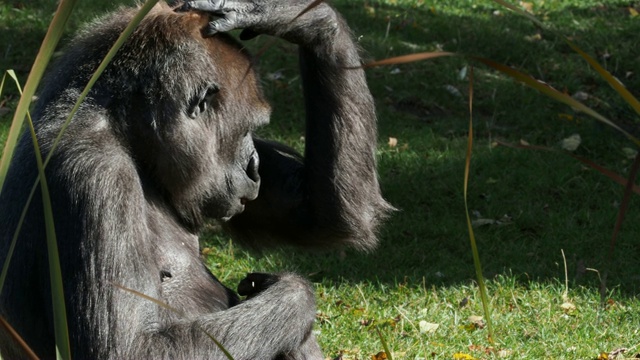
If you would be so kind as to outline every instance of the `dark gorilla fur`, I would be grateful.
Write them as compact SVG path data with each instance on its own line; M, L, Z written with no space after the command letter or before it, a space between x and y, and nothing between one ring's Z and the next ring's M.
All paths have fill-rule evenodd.
M391 207L381 198L375 166L376 125L373 102L361 70L349 70L361 63L345 22L324 2L302 16L296 17L312 1L253 0L250 11L234 11L249 3L230 1L217 13L225 15L208 27L208 13L194 11L176 12L165 4L156 6L134 32L87 97L67 129L46 170L52 200L63 275L72 354L77 359L116 359L159 358L188 359L224 357L209 335L219 340L236 359L319 359L323 357L311 330L315 315L314 293L308 282L293 274L251 274L241 283L240 292L249 297L241 302L235 293L221 284L205 267L199 255L198 233L205 218L219 219L236 238L252 247L285 244L309 248L348 246L361 250L375 247L375 228ZM306 146L304 158L285 146L255 138L251 131L268 122L270 109L261 92L249 58L236 41L224 34L203 37L203 32L234 28L277 36L299 45L306 111ZM20 234L0 302L0 312L41 358L55 357L47 252L40 194L36 194ZM44 80L34 112L35 125L43 154L47 154L68 113L94 70L137 10L123 8L87 26L68 47ZM0 198L0 264L5 262L18 217L37 175L31 139L26 134L19 144ZM6 360L25 356L8 334L0 331L0 351ZM118 284L158 299L181 312L182 316L114 286ZM196 2L191 7L215 13L214 3Z

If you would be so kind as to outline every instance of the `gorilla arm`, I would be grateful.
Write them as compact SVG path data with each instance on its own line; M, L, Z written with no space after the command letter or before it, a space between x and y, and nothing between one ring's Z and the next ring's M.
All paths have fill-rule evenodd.
M261 189L257 199L247 204L244 212L230 220L225 226L240 240L253 247L282 242L298 246L324 248L345 245L359 249L372 249L376 244L376 227L392 208L381 196L377 175L375 155L377 136L374 103L366 82L364 71L356 68L361 64L357 47L352 39L348 26L338 13L323 2L307 10L310 1L273 2L268 0L260 0L249 3L242 1L221 2L224 8L213 9L217 6L215 0L188 3L193 7L224 15L209 26L212 32L242 27L246 30L242 34L264 33L281 37L299 45L301 75L303 83L306 112L306 141L304 158L283 145L258 139L254 142L260 158Z

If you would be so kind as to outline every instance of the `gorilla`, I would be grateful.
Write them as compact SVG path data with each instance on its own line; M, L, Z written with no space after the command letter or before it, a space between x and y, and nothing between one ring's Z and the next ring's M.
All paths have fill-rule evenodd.
M322 359L322 354L312 331L315 314L314 291L306 280L294 274L249 274L239 287L243 300L208 271L199 254L198 234L205 219L217 219L233 237L250 248L290 245L311 249L347 247L365 251L376 246L376 228L392 208L381 196L376 170L376 116L356 45L343 18L326 3L309 0L207 0L186 2L179 10L161 2L146 16L104 72L66 129L46 169L61 262L72 355L79 359L182 359L221 358L225 356L211 337L215 338L236 359ZM10 262L8 275L0 300L0 313L40 358L56 357L45 232L41 196L35 194ZM138 9L124 7L87 25L72 41L44 78L34 110L34 123L42 154L48 153L69 112L93 72ZM269 123L270 108L262 93L249 54L225 31L242 28L241 40L263 34L277 37L298 45L306 115L306 141L303 157L287 146L253 136L254 129ZM31 137L27 134L21 138L0 197L0 264L5 264L19 216L38 174ZM9 360L27 356L7 331L0 331L0 354ZM129 288L165 303L176 312L120 288Z

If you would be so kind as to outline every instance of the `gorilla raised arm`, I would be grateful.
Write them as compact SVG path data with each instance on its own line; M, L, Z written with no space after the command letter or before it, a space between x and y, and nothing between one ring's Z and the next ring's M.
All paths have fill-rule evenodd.
M156 6L129 38L76 113L46 169L60 253L72 351L75 358L222 358L222 353L209 336L216 338L237 359L319 359L323 357L311 330L315 315L314 292L307 282L294 274L250 274L240 285L240 292L248 298L242 302L207 270L199 255L198 233L205 217L219 219L238 237L254 247L284 242L305 247L349 246L366 250L375 246L375 226L390 207L382 200L376 176L375 151L376 136L373 104L362 71L345 69L359 65L359 58L344 20L324 3L297 17L312 0L256 0L249 2L228 2L222 8L213 2L193 2L186 6L200 11L175 12L165 4ZM245 28L244 37L262 33L278 36L299 44L307 115L307 141L304 159L285 146L252 138L252 130L268 122L269 111L248 57L235 40L223 34L207 35L237 27ZM0 300L0 313L41 357L52 358L55 354L45 230L41 201L33 201L18 240ZM76 99L106 53L137 10L123 8L89 25L73 40L44 80L34 112L35 129L43 152L47 154ZM5 264L18 218L37 175L31 139L26 134L19 143L0 197L0 264ZM25 356L8 333L0 330L0 352L5 359ZM113 286L118 284L160 300L179 312L175 313ZM209 25L208 11L222 16Z
M321 3L309 9L311 1L266 1L199 0L186 2L188 7L211 12L223 17L211 22L208 34L239 28L245 29L240 38L261 33L278 36L299 45L301 69L306 110L306 142L304 159L284 146L256 139L255 143L261 162L259 171L262 181L258 198L247 204L246 210L226 224L236 238L257 247L265 245L266 240L278 240L299 246L327 247L347 245L360 249L372 249L376 243L375 230L379 222L391 208L381 197L376 172L375 151L377 136L373 101L362 70L352 70L361 64L359 55L345 21L327 4Z

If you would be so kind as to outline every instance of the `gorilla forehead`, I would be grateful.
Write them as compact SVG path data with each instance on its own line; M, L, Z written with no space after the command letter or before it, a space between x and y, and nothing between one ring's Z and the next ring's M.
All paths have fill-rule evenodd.
M212 37L203 37L203 30L207 25L209 20L207 16L195 12L177 13L164 4L155 7L142 21L127 41L112 64L112 68L129 70L127 76L146 83L156 78L170 91L200 91L194 88L200 83L215 82L222 84L238 84L245 81L255 83L256 77L252 68L250 56L236 40L225 34L218 34ZM122 29L133 15L131 11L124 10L122 16L112 16L112 20L104 22L107 28L113 29L110 21L123 22ZM223 69L220 64L225 64Z

